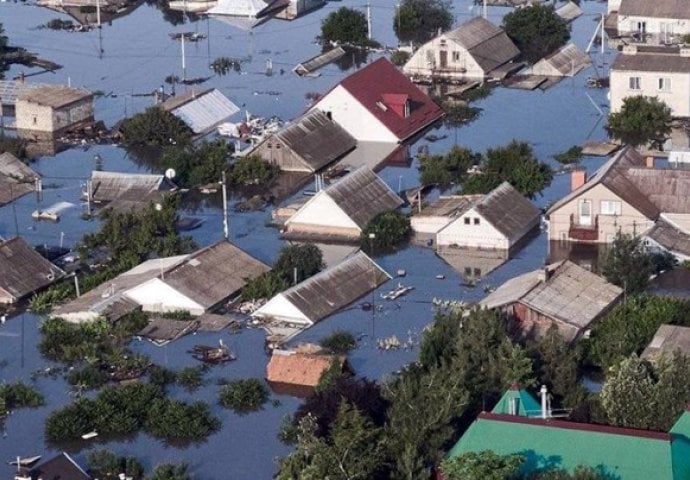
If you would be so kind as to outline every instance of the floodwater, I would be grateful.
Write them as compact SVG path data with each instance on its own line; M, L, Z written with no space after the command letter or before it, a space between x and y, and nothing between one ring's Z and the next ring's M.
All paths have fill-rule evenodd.
M69 17L25 3L0 3L0 19L11 42L65 66L61 71L28 78L36 82L68 83L105 93L96 100L96 117L111 126L123 117L153 104L152 97L139 97L163 85L166 75L182 75L180 44L170 39L168 33L193 30L209 35L207 40L186 45L187 77L212 76L207 64L220 55L243 59L242 72L212 77L202 88L215 87L254 114L292 119L305 110L307 92L323 92L355 68L351 66L328 65L319 78L299 78L290 71L295 64L320 52L314 40L323 17L340 6L360 6L360 1L342 0L292 22L272 20L247 33L218 21L202 19L177 26L167 22L159 9L145 4L129 15L104 26L101 32L69 33L35 28L51 19ZM293 412L300 401L287 397L274 397L261 412L239 416L217 405L218 378L264 377L266 361L261 330L245 330L238 334L197 334L162 348L134 340L133 349L151 356L154 362L176 369L195 364L186 351L196 343L216 343L221 337L237 354L239 360L209 370L207 386L192 394L173 389L174 397L206 400L223 422L222 430L201 444L182 449L166 445L143 434L126 441L89 443L72 450L82 463L90 448L107 448L139 457L148 467L168 461L187 461L196 477L204 480L269 479L275 470L275 459L291 451L276 438L281 418ZM378 299L396 283L395 279L374 292L375 301L384 307L373 315L356 307L338 313L297 337L296 341L316 341L336 329L349 329L361 339L349 358L358 375L381 380L417 357L416 348L382 353L372 339L395 335L402 341L417 342L423 329L433 318L432 298L475 301L484 296L484 285L497 286L509 278L542 265L548 256L546 236L542 233L474 288L462 286L461 276L429 249L411 246L396 253L376 256L377 261L390 273L406 268L405 284L416 288L407 296L392 303ZM516 139L529 141L540 159L552 163L551 156L585 140L606 138L596 105L606 111L606 91L586 90L585 79L594 72L591 68L543 93L499 88L476 104L483 110L478 120L457 130L440 127L434 133L448 137L433 144L421 139L411 150L427 143L431 152L445 152L456 142L478 151ZM102 169L133 172L147 168L132 161L124 150L113 145L70 149L55 156L39 158L32 166L44 177L43 199L30 195L0 209L0 237L18 233L32 243L58 244L62 232L66 246L74 245L85 232L96 230L99 222L81 220L80 187L101 157ZM43 425L46 414L70 401L69 387L62 379L38 377L35 384L48 401L41 409L18 411L7 418L0 439L0 476L8 479L12 471L4 462L16 456L51 455L63 448L44 443ZM0 377L3 381L28 380L32 373L50 366L37 351L39 316L25 312L0 327ZM266 226L270 210L230 215L231 240L258 258L271 263L283 244L276 230ZM205 220L201 228L191 233L201 246L222 238L220 201L205 199L189 207L188 213ZM395 44L391 22L395 6L389 0L372 0L373 36L384 44ZM585 48L605 3L584 2L584 15L573 23L573 39L580 48ZM409 168L387 167L379 174L393 187L411 188L418 184L417 161ZM31 213L39 206L44 208L59 201L74 203L57 224L32 222ZM535 202L543 208L563 196L569 189L569 177L559 175ZM468 0L454 1L454 12L458 21L469 20L476 10ZM587 158L583 163L590 173L601 165L603 159ZM489 8L490 19L498 23L507 9ZM10 78L33 70L14 65L5 75ZM273 76L265 75L267 59L273 61Z

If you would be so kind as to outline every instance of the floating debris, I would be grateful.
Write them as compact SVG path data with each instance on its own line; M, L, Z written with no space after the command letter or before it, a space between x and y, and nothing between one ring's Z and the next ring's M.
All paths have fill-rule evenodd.
M171 39L176 40L180 40L184 37L185 41L196 42L205 39L206 37L205 35L197 32L179 32L175 33L170 33Z
M190 352L194 358L205 363L214 364L220 364L237 359L230 351L228 347L223 344L222 340L220 340L220 347L214 347L203 345L194 346Z
M41 455L37 455L37 456L21 458L19 457L15 460L8 462L9 465L21 467L29 467L35 463L43 457Z
M437 274L435 278L441 280L445 279L445 275L441 274Z
M406 270L404 269L398 269L397 272L396 271L398 277L405 277L406 275Z
M415 288L410 286L405 286L399 283L395 289L384 295L381 295L381 298L388 300L395 300L400 297L405 295Z
M43 210L35 210L32 214L32 218L36 220L43 220L58 221L61 213L65 210L74 206L74 204L67 202L59 202Z
M377 345L379 349L386 350L396 350L401 347L401 343L395 334L391 336L383 339L377 339Z
M88 440L97 436L98 436L98 433L95 431L93 431L82 435L81 438L85 440Z

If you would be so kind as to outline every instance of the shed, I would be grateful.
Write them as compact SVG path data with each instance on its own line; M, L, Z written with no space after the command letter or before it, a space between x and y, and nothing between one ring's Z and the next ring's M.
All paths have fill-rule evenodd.
M230 100L217 89L209 89L201 92L192 91L168 99L160 104L161 108L171 113L182 121L197 135L203 136L215 129L218 125L241 110Z
M304 205L286 222L284 235L289 238L321 239L325 240L358 241L361 233L370 221L379 214L397 209L404 201L381 179L368 167L360 167L332 185L319 192Z
M555 13L560 17L566 22L569 23L580 17L583 13L582 9L578 5L572 1L566 1L568 2L556 9Z
M305 353L289 350L274 349L266 370L266 378L273 391L279 394L286 394L301 397L306 397L314 393L314 389L319 383L323 374L329 370L336 362L342 370L348 368L346 357L342 355L334 355L323 353Z
M527 71L529 74L542 76L555 77L572 77L591 64L590 57L581 51L574 43L570 42L536 63Z
M65 132L91 124L94 119L94 98L92 93L87 90L60 85L43 85L38 87L22 90L16 101L16 124L17 130L41 134L46 134L47 138L61 134Z
M296 74L300 76L313 75L318 70L344 56L347 52L340 46L339 46L317 55L295 66L293 70Z
M539 337L545 334L551 326L555 325L566 341L574 340L618 303L622 295L622 289L608 282L603 278L569 261L565 261L513 278L505 283L480 302L481 306L491 309L499 309L505 312L526 337Z
M465 248L480 248L509 250L514 246L528 233L538 226L541 213L534 205L506 181L502 184L467 207L436 234L436 242L439 247L451 246Z
M252 153L260 156L269 163L276 165L282 170L288 171L315 172L329 165L342 157L356 147L357 142L349 133L320 110L314 110L307 113L280 131L269 136L254 149Z
M672 355L676 352L686 356L690 356L690 327L678 326L677 325L663 324L657 330L652 340L641 354L642 359L650 361L657 361L662 355Z
M92 477L88 475L85 471L69 454L63 452L58 455L38 465L27 473L30 480L91 480Z
M36 180L42 178L27 165L9 152L0 154L0 206L7 204L28 193L36 190Z
M151 174L139 174L103 171L93 171L91 177L91 200L97 203L106 202L111 202L124 197L136 199L145 199L150 193L158 191L170 191L176 189L176 185L169 179L163 175Z
M366 294L389 280L391 276L363 252L359 252L346 260L317 274L279 294L274 297L252 314L254 318L270 319L309 326L331 315L354 302Z
M16 237L5 241L0 241L0 304L12 304L33 293L49 286L61 279L65 274L61 269L54 265L38 253L34 248L19 237Z

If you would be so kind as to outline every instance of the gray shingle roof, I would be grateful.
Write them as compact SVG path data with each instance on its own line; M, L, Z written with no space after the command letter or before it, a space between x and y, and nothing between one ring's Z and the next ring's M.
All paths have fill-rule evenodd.
M556 9L555 13L567 22L571 22L583 14L582 9L578 5L571 1L569 1L557 9Z
M391 277L362 251L338 264L321 272L282 293L284 297L296 307L308 318L315 323L327 317L352 303L367 293L371 291L374 285L377 287L388 281Z
M646 52L639 49L636 54L619 53L613 63L611 70L613 72L619 71L634 72L638 71L647 72L690 73L690 57L680 55L678 48L666 47L663 52L653 51ZM687 9L690 11L690 4Z
M114 172L102 171L93 171L91 177L92 187L92 199L97 202L109 202L125 195L132 199L145 197L150 193L156 191L172 190L176 186L163 175L147 174L138 174Z
M356 146L356 140L336 122L328 118L326 114L319 110L315 110L306 114L294 123L275 134L277 138L296 153L312 171L316 171L340 158Z
M538 61L531 69L532 73L538 75L561 76L572 76L576 74L591 63L589 56L580 51L576 45L571 42L562 47L548 56Z
M669 251L678 253L690 256L690 236L686 233L678 229L664 220L660 218L650 230L646 234L646 236L653 240Z
M672 354L676 351L685 355L690 355L690 327L679 326L667 324L663 324L657 330L652 340L641 354L641 358L650 361L657 360L662 354Z
M508 238L513 238L518 234L524 231L525 227L533 222L541 214L540 210L536 207L513 187L508 182L504 182L499 186L478 200L474 207L487 221Z
M42 463L30 471L31 480L91 480L91 477L67 454L63 452L55 457Z
M687 0L622 0L618 11L619 15L648 17L678 19L690 19L690 7Z
M489 72L517 57L521 53L501 28L481 17L477 17L446 33L448 38L465 48L485 72Z
M361 228L365 228L368 223L377 215L384 212L395 210L403 204L403 200L389 188L387 184L382 180L368 167L360 167L323 191Z
M35 291L48 286L64 276L63 271L43 257L21 238L17 237L0 243L0 288L8 292L16 299L20 299Z
M40 176L20 160L9 152L0 154L0 206L11 202L35 189L34 183L36 178L40 178Z

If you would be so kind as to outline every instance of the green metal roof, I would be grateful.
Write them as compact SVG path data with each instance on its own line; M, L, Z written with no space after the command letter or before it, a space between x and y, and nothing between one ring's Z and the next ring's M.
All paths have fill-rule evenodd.
M520 416L491 413L482 413L450 451L449 456L454 457L463 453L490 450L500 455L519 454L524 456L526 460L521 472L527 473L544 469L561 468L571 471L578 465L590 466L619 480L687 480L690 476L690 437L686 436L690 431L690 414L684 414L674 428L673 434L578 423L551 419L545 420Z
M503 414L511 414L511 403L515 404L516 410L516 414L522 416L538 416L542 407L533 396L524 389L516 385L515 385L508 390L507 390L492 410L492 413Z

